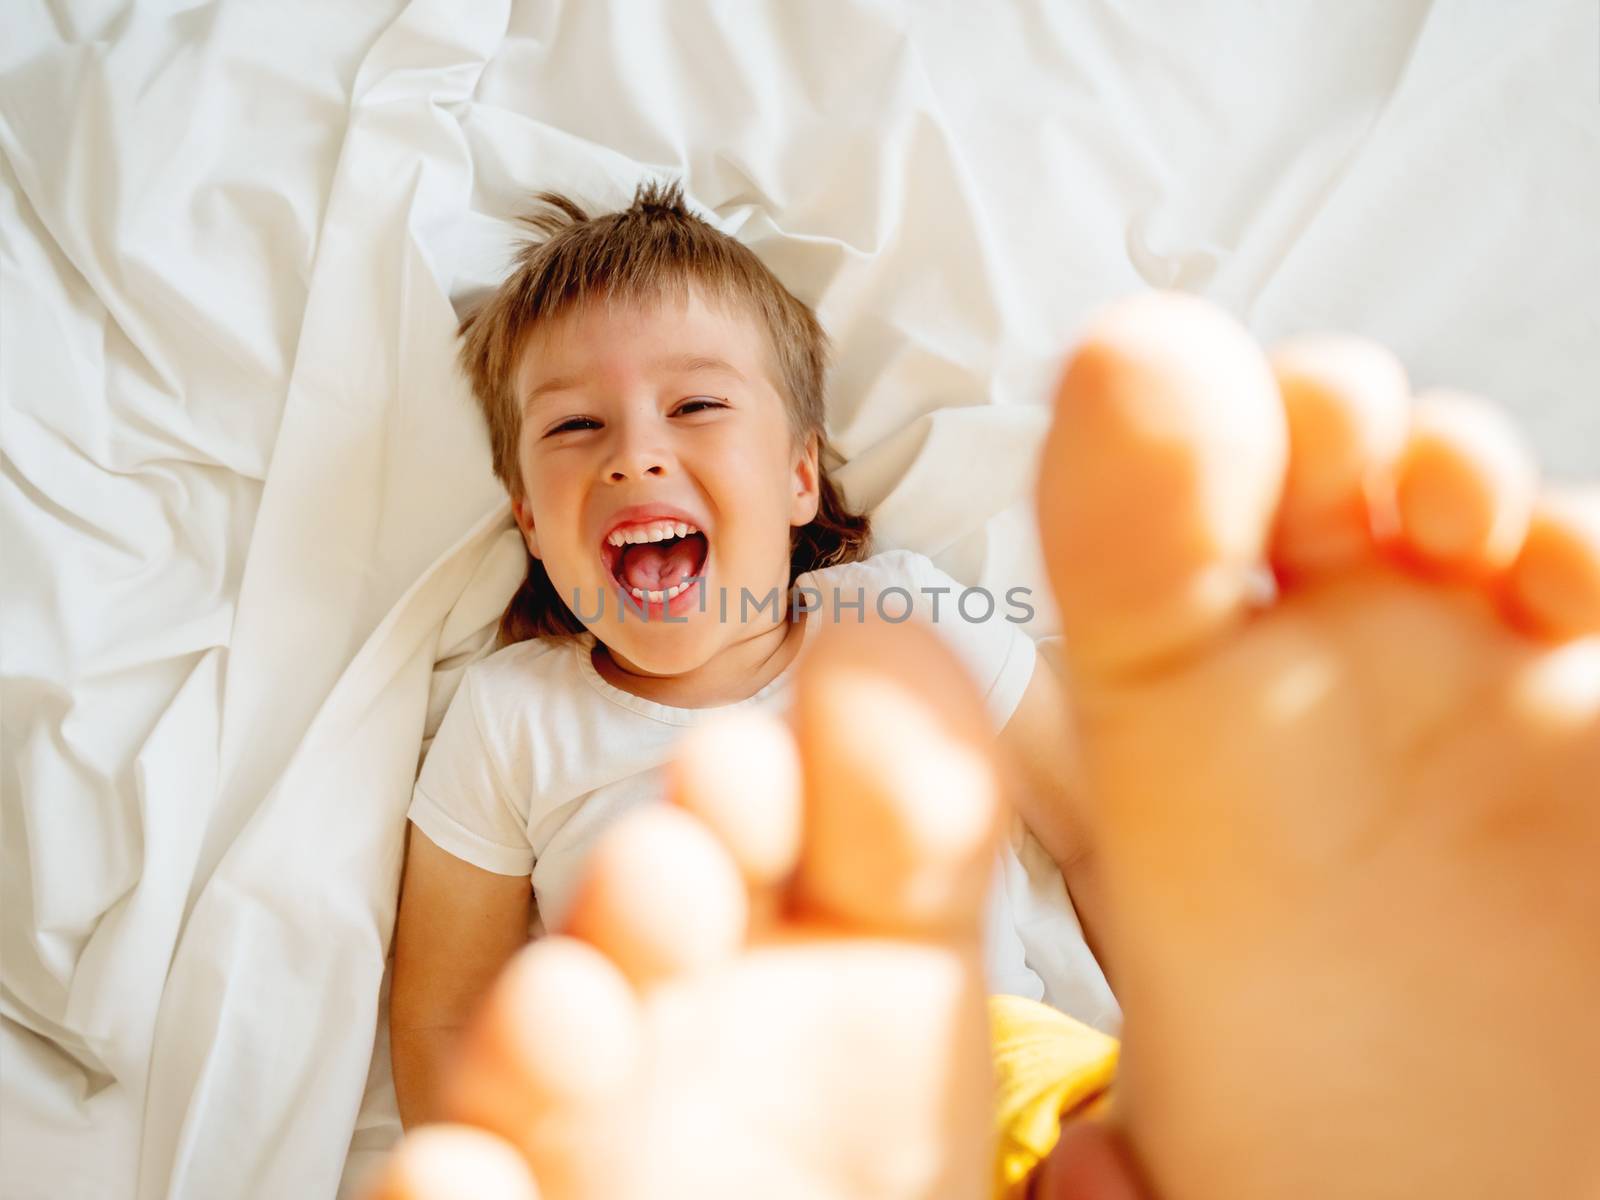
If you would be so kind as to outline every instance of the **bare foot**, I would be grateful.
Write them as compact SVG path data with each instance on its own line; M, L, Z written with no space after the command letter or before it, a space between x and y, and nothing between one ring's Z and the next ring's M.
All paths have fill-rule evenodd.
M1062 381L1040 494L1041 529L1061 609L1106 885L1114 975L1127 1020L1120 1093L1134 1146L1160 1195L1173 1198L1600 1196L1600 638L1600 562L1600 504L1540 497L1532 467L1497 414L1460 396L1411 399L1399 364L1373 345L1336 339L1295 342L1268 361L1234 322L1196 299L1153 295L1115 307L1093 328ZM1262 599L1257 570L1270 561L1282 590Z
M617 825L600 846L568 934L531 945L500 980L467 1044L448 1105L459 1123L410 1135L375 1193L386 1200L526 1200L530 1197L984 1197L991 1186L993 1105L979 938L999 816L984 710L959 668L929 630L868 626L828 631L800 668L794 730L755 717L708 728L685 742L672 781L677 805L638 813Z

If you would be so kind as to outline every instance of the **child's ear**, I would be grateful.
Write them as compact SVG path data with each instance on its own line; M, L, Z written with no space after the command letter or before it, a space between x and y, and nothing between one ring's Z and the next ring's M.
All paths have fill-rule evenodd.
M524 498L520 498L512 500L512 510L514 518L521 532L530 554L535 558L540 558L536 533L533 521Z
M820 478L818 437L810 434L798 450L794 467L791 526L803 526L811 522L817 514L819 506Z

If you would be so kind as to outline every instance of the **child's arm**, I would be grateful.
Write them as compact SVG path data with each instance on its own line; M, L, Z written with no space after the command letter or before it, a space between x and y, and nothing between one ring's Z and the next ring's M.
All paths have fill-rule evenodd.
M402 1125L408 1128L436 1117L436 1086L455 1039L501 968L527 939L532 900L530 877L498 874L474 866L442 850L414 824L410 826L396 928L390 1012L390 1039L394 1080Z
M1009 788L1011 801L1028 828L1060 868L1091 950L1105 966L1097 934L1102 931L1102 898L1083 805L1085 793L1062 679L1064 675L1058 640L1038 644L1038 660L1024 694L998 738L1007 771L1013 775Z

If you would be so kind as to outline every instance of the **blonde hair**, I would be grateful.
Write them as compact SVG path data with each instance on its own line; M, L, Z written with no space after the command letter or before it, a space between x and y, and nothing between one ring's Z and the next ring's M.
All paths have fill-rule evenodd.
M540 206L523 220L542 236L525 244L509 277L491 297L461 322L459 359L489 430L493 469L511 496L520 498L524 491L518 455L522 419L515 386L516 363L531 331L596 302L635 303L687 298L691 285L716 301L748 309L768 332L778 388L785 401L793 434L799 443L815 438L819 457L819 510L813 522L792 530L790 582L802 572L866 557L870 534L869 519L848 509L827 473L824 394L829 342L811 309L791 294L750 249L689 211L679 185L648 182L638 187L631 205L622 211L592 217L568 197L546 191L534 197ZM584 628L558 594L539 560L530 554L525 580L501 620L501 637L506 642L575 635Z

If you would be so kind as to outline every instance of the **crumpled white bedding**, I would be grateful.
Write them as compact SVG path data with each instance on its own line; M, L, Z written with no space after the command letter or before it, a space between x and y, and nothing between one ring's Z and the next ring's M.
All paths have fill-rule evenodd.
M505 270L514 214L532 189L559 186L599 205L623 201L643 174L670 174L817 307L839 344L832 417L847 492L874 512L881 541L921 549L965 582L1041 586L1025 502L1049 379L1075 326L1093 305L1147 284L1202 290L1234 308L1265 338L1330 325L1384 337L1424 383L1450 382L1498 396L1519 413L1554 470L1600 473L1600 229L1600 15L1584 0L1501 6L1459 0L1310 4L904 5L854 2L484 3L11 3L0 14L0 358L4 595L0 1019L0 1189L6 1197L332 1196L394 1133L382 1061L369 1077L408 791L422 740L514 583L520 560L452 354L454 315ZM1092 989L1057 1001L1093 1008Z

